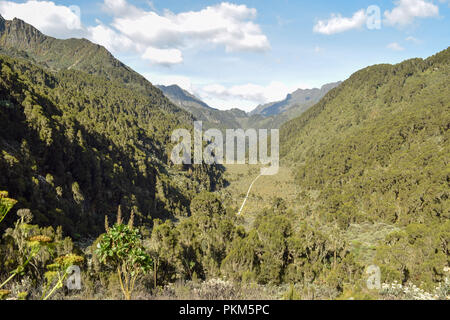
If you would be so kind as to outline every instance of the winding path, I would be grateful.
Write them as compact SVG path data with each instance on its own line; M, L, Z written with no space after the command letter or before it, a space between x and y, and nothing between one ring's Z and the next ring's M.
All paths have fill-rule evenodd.
M250 193L252 188L254 184L262 175L261 173L251 184L249 188L245 198L241 207L238 213L238 215L242 215L241 214L243 210Z

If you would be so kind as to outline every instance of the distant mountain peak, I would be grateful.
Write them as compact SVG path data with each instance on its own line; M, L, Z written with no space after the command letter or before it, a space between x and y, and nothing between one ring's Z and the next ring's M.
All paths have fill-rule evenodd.
M31 25L20 19L15 17L13 20L5 20L3 21L8 22L13 26L17 28L32 30L37 33L41 33L42 34L38 29Z
M0 53L13 57L24 58L33 62L33 63L52 71L67 70L74 70L101 77L111 81L117 81L130 88L149 94L162 108L171 112L184 114L184 117L191 117L189 115L174 105L144 77L127 66L117 59L104 47L94 43L86 39L79 39L75 38L67 39L58 39L44 34L31 25L20 19L6 20L2 17L0 19Z
M304 111L316 103L332 89L340 85L342 82L336 82L323 85L319 90L319 88L305 89L299 89L287 95L285 100L274 102L272 102L264 105L260 105L254 110L249 114L253 115L274 116L288 111L299 106L302 111Z
M53 38L46 36L33 26L20 19L16 18L12 20L6 20L2 17L0 20L0 39L1 37L0 45L5 48L14 48L20 50L26 51L32 47L35 47L41 44L49 38L53 39Z
M196 105L209 109L213 109L211 107L191 93L177 85L172 85L167 86L161 85L156 85L156 87L160 89L171 101L177 105L180 105L181 107L185 107L189 104L193 106Z
M157 85L162 87L174 89L182 91L187 91L183 89L179 86L175 84L166 86L162 85Z

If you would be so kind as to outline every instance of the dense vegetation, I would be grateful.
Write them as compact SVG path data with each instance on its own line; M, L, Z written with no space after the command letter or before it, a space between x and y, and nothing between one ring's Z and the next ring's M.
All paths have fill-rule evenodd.
M63 287L57 280L55 268L63 275L64 269L57 264L68 259L83 268L83 298L115 296L121 291L126 299L132 298L134 289L140 286L141 290L149 290L181 280L197 281L222 277L247 284L278 285L286 282L302 284L325 283L332 297L337 297L350 278L359 279L364 268L354 262L351 254L345 246L345 241L338 241L333 230L327 233L317 231L314 226L301 225L297 231L286 215L286 209L282 199L278 199L270 209L265 210L248 232L241 226L233 211L226 211L218 197L211 193L201 192L191 203L190 210L192 215L175 224L170 220L156 220L150 234L142 239L138 229L134 228L134 215L128 223L123 222L120 206L115 224L111 226L106 218L105 225L106 232L82 253L69 238L62 238L62 229L42 228L31 224L33 218L29 210L18 210L19 218L13 228L7 229L2 247L2 265L17 278L33 276L32 288L24 288L22 294L32 294L35 299L43 291L45 296L51 287ZM18 292L20 287L13 282L10 292Z
M108 80L118 81L128 87L142 92L152 97L158 102L158 107L165 109L173 113L183 113L182 117L188 117L189 115L169 102L163 95L161 91L156 88L147 80L142 76L118 60L114 58L112 54L103 47L95 44L85 39L69 39L65 40L57 39L45 35L32 26L17 18L11 21L5 20L0 15L0 52L12 57L24 58L44 68L52 71L67 70L75 70L94 75L96 75Z
M156 217L166 217L184 215L188 213L189 200L197 190L211 190L221 183L220 172L213 167L206 166L187 171L179 171L169 168L167 145L171 144L169 134L175 127L190 125L175 115L161 110L153 98L125 87L119 83L76 71L65 70L57 73L50 73L25 61L14 60L3 56L0 60L1 75L0 79L1 127L0 131L2 154L0 161L1 170L0 185L18 199L21 206L32 209L39 224L62 225L69 234L97 234L101 229L104 214L112 212L117 205L122 204L127 212L134 209L139 222ZM183 189L176 185L169 175L179 175L180 180L185 180Z
M343 230L347 230L351 224L370 223L383 223L394 226L399 229L388 235L376 250L376 256L369 262L376 263L384 268L384 276L390 280L423 282L428 284L443 279L443 270L450 262L450 208L449 195L450 185L449 156L450 98L449 94L450 60L450 48L425 60L415 58L396 65L380 65L369 67L354 74L339 87L333 90L320 102L300 117L288 123L282 128L281 139L282 154L295 168L297 182L303 191L297 200L308 205L312 215L323 224L335 223Z
M277 197L257 200L267 205L253 215L236 216L235 201L240 195L224 193L223 168L218 166L173 166L168 156L171 149L170 134L175 127L191 128L193 117L168 101L162 93L139 75L116 60L104 49L84 40L59 40L47 37L20 20L8 21L0 19L0 227L0 298L28 299L183 298L218 299L279 298L284 299L411 298L448 299L450 288L449 140L450 112L449 90L450 49L424 60L416 58L397 65L372 66L356 73L301 116L283 126L281 133L283 163L295 172L295 189L280 191L286 199ZM375 291L367 287L365 271L371 263L381 267L383 287ZM66 284L74 266L81 268L81 289L67 291ZM248 168L250 180L258 168ZM279 189L289 185L271 181Z
M6 21L0 18L0 51L16 58L1 57L0 101L1 105L1 161L2 173L0 185L18 199L20 206L33 209L37 222L43 224L62 225L70 235L98 234L104 216L121 202L126 212L135 209L138 222L155 217L167 217L187 214L189 210L189 200L197 190L211 190L222 183L219 169L207 167L192 168L188 171L170 170L168 166L168 147L171 131L178 126L192 127L192 116L173 105L162 93L141 76L117 60L105 49L86 40L71 39L63 40L47 37L31 26L20 20ZM175 185L171 175L180 175L179 184Z

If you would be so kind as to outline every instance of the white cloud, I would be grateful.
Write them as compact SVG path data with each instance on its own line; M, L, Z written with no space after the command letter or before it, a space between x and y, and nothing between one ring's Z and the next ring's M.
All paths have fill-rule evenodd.
M395 51L403 51L404 49L403 47L396 42L394 42L389 44L388 43L387 48L388 48Z
M396 7L390 11L385 11L384 15L385 17L385 24L393 26L405 26L409 24L413 23L415 18L420 18L437 17L439 14L439 7L430 2L425 0L400 0L396 2Z
M395 2L395 6L391 11L387 10L384 13L384 23L388 26L405 26L413 23L415 18L422 18L439 17L439 7L428 0L399 0ZM363 8L353 14L352 18L344 17L340 14L332 14L330 18L326 20L320 20L314 25L313 32L329 35L344 32L349 30L361 28L368 20L368 14ZM438 0L442 3L450 2L450 0Z
M237 5L224 2L220 4L207 7L199 11L192 11L175 14L167 10L161 15L153 11L144 11L127 4L125 0L120 0L118 5L112 6L111 3L117 3L110 0L105 0L105 5L115 16L112 26L134 41L146 46L151 46L165 48L181 47L193 41L206 42L225 46L227 51L263 51L268 50L270 46L267 38L262 32L259 26L253 22L257 14L256 9L250 8L244 5Z
M412 36L408 36L405 40L411 42L415 44L420 44L421 42L420 40Z
M171 65L183 62L183 51L188 46L210 44L224 46L227 52L242 51L267 51L270 47L269 41L258 25L253 22L257 14L257 10L243 5L237 5L225 2L213 6L209 6L199 11L192 11L175 14L167 10L160 14L150 7L150 12L140 9L130 4L125 0L104 0L104 11L114 16L110 26L101 25L90 28L90 39L105 46L112 51L129 50L131 42L134 51L138 52L142 57L156 64ZM114 43L124 43L124 46L115 46Z
M38 1L31 0L21 3L17 3L9 1L0 1L0 13L5 19L10 20L17 18L23 20L32 25L44 33L48 35L60 38L65 38L82 35L84 32L80 17L75 7L69 7L61 5L57 5L53 2L49 1Z
M106 12L113 15L118 16L137 17L141 15L141 10L132 5L129 5L126 0L104 0L103 9Z
M169 65L178 64L183 62L182 52L177 49L161 49L148 47L142 56L143 59L146 59L154 63L164 65Z
M344 32L349 30L361 28L366 22L367 18L365 10L360 10L355 12L351 18L343 17L339 14L332 14L329 20L319 20L315 25L313 29L314 32L329 35Z
M100 21L97 20L97 26L93 27L87 27L88 33L87 37L95 43L102 45L112 52L131 50L136 50L136 45L127 37L122 35L105 25Z
M74 8L56 4L50 1L43 1L29 0L23 3L17 3L10 1L0 1L0 12L7 20L17 17L33 25L46 34L60 38L77 37L85 37L94 42L104 46L113 53L130 51L155 64L170 65L183 63L183 51L189 46L201 47L207 44L223 46L227 52L246 51L265 51L270 49L269 41L260 28L254 21L257 15L256 9L225 2L196 11L191 11L175 14L167 10L162 13L157 13L153 6L152 2L148 2L148 9L143 9L133 6L125 0L103 0L103 10L114 18L109 26L97 20L97 25L84 28Z
M286 98L287 94L291 93L300 87L304 88L304 85L287 85L283 83L274 81L265 86L250 83L242 85L238 85L227 87L220 84L213 84L205 86L195 90L195 94L201 98L211 106L224 110L238 107L246 111L252 111L257 105L282 100Z
M177 85L183 89L191 93L195 91L191 78L181 75L160 74L158 73L144 73L143 75L151 82L156 85L165 85L163 86Z

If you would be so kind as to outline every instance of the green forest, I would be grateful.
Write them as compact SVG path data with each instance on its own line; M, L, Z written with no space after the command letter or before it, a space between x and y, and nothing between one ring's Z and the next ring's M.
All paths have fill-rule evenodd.
M265 207L249 217L236 215L238 208L229 201L241 195L222 192L233 182L226 179L227 168L220 165L174 165L170 160L172 130L179 128L192 129L195 117L171 103L159 89L116 59L105 49L86 40L60 40L48 37L20 20L7 21L0 18L0 299L127 299L448 299L450 295L450 149L449 137L450 117L450 48L427 59L413 59L394 65L377 65L358 71L300 116L284 124L280 131L281 165L294 172L295 204L282 197L260 199ZM366 286L370 264L380 267L382 285L375 289ZM79 267L81 288L71 289L65 284L72 278L72 266Z
M384 278L403 283L409 281L431 285L442 280L445 275L443 271L448 265L450 256L449 245L450 236L449 165L449 130L450 118L449 75L450 50L448 49L425 60L415 58L396 65L378 65L367 68L356 73L302 116L286 124L281 130L283 155L286 161L294 167L296 181L302 189L298 200L307 206L314 218L324 223L334 223L342 230L347 230L351 225L366 223L391 225L397 229L377 245L373 261L382 268Z

